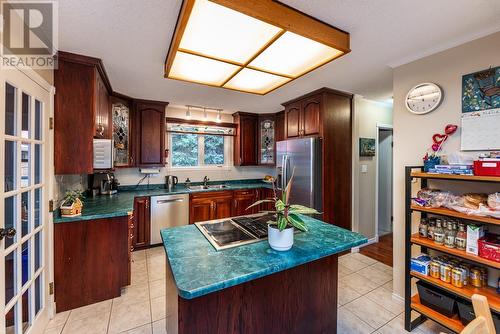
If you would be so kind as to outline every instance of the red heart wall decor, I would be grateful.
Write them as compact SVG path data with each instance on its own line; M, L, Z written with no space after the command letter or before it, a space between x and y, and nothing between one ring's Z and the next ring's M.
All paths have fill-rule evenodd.
M445 128L445 132L447 135L451 135L451 134L455 133L458 127L457 125L448 124Z
M439 134L434 134L432 137L434 143L439 144L444 141L448 137L447 135Z

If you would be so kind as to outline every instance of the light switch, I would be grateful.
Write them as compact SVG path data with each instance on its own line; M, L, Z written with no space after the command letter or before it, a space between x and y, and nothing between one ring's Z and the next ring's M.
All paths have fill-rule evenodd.
M367 173L368 171L368 166L366 164L362 164L361 167L361 173Z

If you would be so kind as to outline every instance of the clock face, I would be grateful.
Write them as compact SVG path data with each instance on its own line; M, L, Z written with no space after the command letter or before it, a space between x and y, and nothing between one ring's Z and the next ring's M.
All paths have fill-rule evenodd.
M430 112L437 108L441 102L442 98L442 91L440 87L435 84L431 83L424 83L416 86L409 91L406 97L405 103L408 110L413 113L418 114L425 114Z

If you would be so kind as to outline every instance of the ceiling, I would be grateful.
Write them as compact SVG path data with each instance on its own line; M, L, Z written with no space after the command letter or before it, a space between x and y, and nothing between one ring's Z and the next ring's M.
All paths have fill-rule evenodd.
M440 0L430 1L398 0L283 0L286 4L350 33L352 52L268 94L263 96L172 80L164 78L164 63L182 0L64 0L59 2L59 49L66 51L102 58L114 90L124 94L145 99L163 100L175 105L193 104L225 109L226 113L238 110L249 112L272 112L281 110L281 103L311 91L325 86L361 95L372 100L387 101L392 95L392 68L500 30L500 0Z

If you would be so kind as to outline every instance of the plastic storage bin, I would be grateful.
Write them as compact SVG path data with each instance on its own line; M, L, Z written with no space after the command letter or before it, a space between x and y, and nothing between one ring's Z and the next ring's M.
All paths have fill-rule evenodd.
M479 254L480 257L488 259L493 261L500 262L500 235L488 233L483 237L478 240Z
M500 178L500 161L489 161L478 160L474 161L474 175L481 176L499 176Z
M472 304L471 302L464 300L460 299L456 301L458 306L459 317L463 325L465 326L475 319L475 316ZM500 319L498 315L492 312L492 316L496 332L500 334Z
M417 285L420 301L423 305L428 307L448 317L451 317L457 314L457 307L455 297L451 294L443 290L421 281L417 281Z

